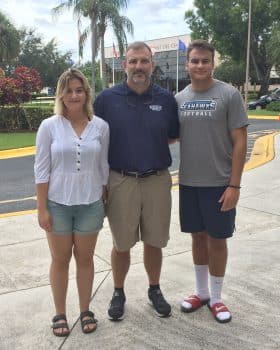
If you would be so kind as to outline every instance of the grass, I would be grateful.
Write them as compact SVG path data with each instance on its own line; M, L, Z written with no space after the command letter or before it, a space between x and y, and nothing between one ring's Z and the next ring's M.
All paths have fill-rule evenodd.
M264 109L258 109L254 110L248 110L248 115L266 116L276 116L280 115L280 112L278 111L271 111Z
M34 132L19 132L9 133L1 132L0 135L0 150L4 150L18 148L26 147L35 145L35 141L36 133Z

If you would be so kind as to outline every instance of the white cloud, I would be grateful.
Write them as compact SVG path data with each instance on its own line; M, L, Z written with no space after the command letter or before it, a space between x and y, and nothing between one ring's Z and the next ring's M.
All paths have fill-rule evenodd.
M41 0L9 0L1 4L1 12L8 16L11 21L17 28L23 25L30 28L36 28L37 33L41 35L46 42L55 37L60 51L63 52L70 50L73 54L74 59L77 59L77 25L73 17L72 11L67 11L55 18L52 16L51 9L60 4L60 1L51 0L47 1ZM193 0L130 0L128 9L122 13L134 23L134 36L128 36L128 41L139 40L147 40L189 33L188 28L184 20L184 15L185 11L193 7ZM109 27L105 37L105 46L111 46L113 40L116 41ZM85 59L90 59L90 45L89 42L85 48ZM84 19L84 26L89 23Z
M188 32L188 28L184 20L184 15L185 11L193 7L193 0L135 0L130 2L130 4L125 14L127 16L133 21L135 30L134 36L131 40L146 40L182 34L186 34Z

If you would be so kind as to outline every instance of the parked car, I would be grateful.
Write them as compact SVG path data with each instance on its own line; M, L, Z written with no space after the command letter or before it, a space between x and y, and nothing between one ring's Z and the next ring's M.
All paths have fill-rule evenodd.
M272 101L280 101L280 88L277 88L273 90L270 95L272 99Z
M269 104L272 100L272 98L268 95L263 95L265 96L261 96L258 100L249 102L247 105L249 110L262 109L264 109L268 103Z
M249 110L260 109L264 109L268 103L269 104L272 101L280 101L280 88L276 88L270 93L272 94L261 96L258 100L249 102L247 105Z

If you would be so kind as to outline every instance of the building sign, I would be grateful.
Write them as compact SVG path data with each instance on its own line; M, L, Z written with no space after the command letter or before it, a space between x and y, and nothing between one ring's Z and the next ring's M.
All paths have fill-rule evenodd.
M190 41L190 35L179 35L181 36L176 36L158 39L145 41L146 44L149 45L153 53L153 54L157 52L170 51L177 50L178 46L178 44L179 38L187 47ZM115 57L114 54L113 46L109 47L105 47L105 58L111 58ZM116 50L119 56L119 51L117 46Z

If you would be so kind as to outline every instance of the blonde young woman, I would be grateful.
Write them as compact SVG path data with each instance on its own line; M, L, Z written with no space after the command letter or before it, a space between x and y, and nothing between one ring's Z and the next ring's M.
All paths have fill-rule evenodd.
M67 336L70 332L66 316L66 296L67 292L69 263L73 252L76 263L76 278L79 296L81 328L84 333L91 333L97 328L97 322L93 312L89 310L94 274L93 256L98 234L103 225L104 214L103 197L108 177L108 165L107 161L109 137L109 129L107 123L93 114L91 93L89 85L85 77L79 70L72 68L66 71L60 76L57 86L54 115L42 122L38 131L36 140L35 177L37 196L38 219L40 227L46 231L49 246L51 255L50 280L56 313L52 321L53 334L57 336Z

